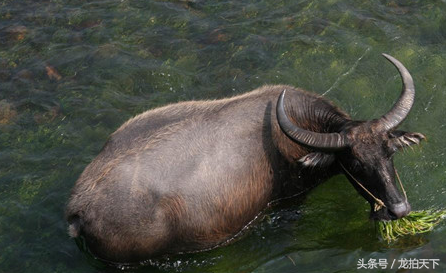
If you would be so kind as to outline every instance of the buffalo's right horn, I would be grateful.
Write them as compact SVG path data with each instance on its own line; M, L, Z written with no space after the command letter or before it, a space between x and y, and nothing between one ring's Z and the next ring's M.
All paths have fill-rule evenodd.
M387 54L382 55L391 62L398 70L403 82L402 92L399 98L390 111L374 122L376 127L379 131L387 131L391 130L395 128L405 119L409 112L414 102L415 94L415 90L413 80L408 70L398 60Z
M285 89L279 97L276 108L276 113L278 121L280 127L287 136L296 142L300 144L320 150L332 151L339 150L343 149L348 146L348 141L346 137L341 135L338 133L319 133L306 130L299 127L292 123L289 119L285 111L284 106L284 98L286 91Z

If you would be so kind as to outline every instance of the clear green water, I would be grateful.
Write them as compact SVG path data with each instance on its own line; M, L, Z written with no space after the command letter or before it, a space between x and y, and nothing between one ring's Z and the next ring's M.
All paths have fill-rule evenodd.
M262 0L254 1L126 1L0 0L0 272L96 272L100 270L87 260L67 234L63 213L70 190L82 170L97 154L109 135L128 118L147 109L181 100L219 98L245 92L265 84L283 83L301 87L325 95L358 119L370 119L385 113L399 94L401 84L395 69L380 56L381 52L389 53L404 63L413 75L417 90L415 106L401 129L424 132L429 140L420 147L398 154L395 161L414 209L445 208L446 178L445 142L446 66L446 3L442 1L301 1ZM390 247L378 240L373 224L368 219L369 207L343 176L338 176L311 192L305 199L293 200L267 211L264 219L252 227L249 233L234 244L207 252L179 257L162 262L159 267L142 267L138 272L356 272L358 260L414 258L441 259L436 272L446 271L446 229L444 223L430 233L416 238L405 238Z

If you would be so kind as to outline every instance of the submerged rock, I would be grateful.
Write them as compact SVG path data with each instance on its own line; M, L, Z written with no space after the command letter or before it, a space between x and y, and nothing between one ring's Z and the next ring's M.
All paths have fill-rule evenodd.
M27 80L32 80L34 76L32 72L30 70L26 69L22 69L14 75L14 79Z
M55 68L49 65L46 65L45 67L47 75L51 80L56 80L58 81L62 79L62 77Z
M13 41L19 41L23 40L26 36L28 32L28 30L25 26L19 25L15 25L17 26L12 26L6 29L6 33L8 34L8 38Z
M11 103L6 100L1 100L0 103L0 124L4 125L5 124L10 124L15 118L17 116L17 112L15 108Z

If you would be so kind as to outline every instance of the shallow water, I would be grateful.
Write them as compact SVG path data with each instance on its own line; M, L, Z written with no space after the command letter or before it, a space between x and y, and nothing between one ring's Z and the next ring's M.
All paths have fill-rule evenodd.
M414 209L444 208L446 167L444 140L446 129L444 109L446 102L446 12L446 1L291 1L269 0L247 1L126 1L49 1L5 0L0 3L0 272L93 272L105 270L87 259L67 236L63 213L70 190L82 170L97 154L109 135L127 119L145 110L172 102L195 99L213 99L240 94L266 84L284 83L304 88L326 96L357 119L377 118L387 111L399 94L401 85L397 72L379 53L386 52L396 57L411 71L417 90L415 105L401 128L425 133L429 140L418 147L397 154L395 161ZM153 272L356 272L359 259L386 259L389 264L402 258L439 259L435 272L446 271L446 229L444 223L428 234L404 239L391 246L378 240L373 224L368 219L369 207L344 178L339 175L313 191L305 198L287 202L268 210L264 218L234 244L203 253L182 256L130 271Z

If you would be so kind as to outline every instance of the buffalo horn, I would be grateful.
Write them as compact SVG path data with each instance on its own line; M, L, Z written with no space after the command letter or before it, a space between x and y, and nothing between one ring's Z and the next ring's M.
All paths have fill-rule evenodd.
M413 104L415 96L415 90L413 80L408 70L397 60L391 56L386 54L382 55L387 59L397 68L400 75L402 79L403 85L402 91L400 97L391 109L391 110L376 121L376 126L378 130L383 131L387 131L391 130L395 128L405 119L409 112Z
M285 89L279 97L276 109L276 113L279 125L283 132L290 138L296 142L303 145L320 150L333 151L342 149L348 146L347 138L342 136L338 133L319 133L306 130L299 127L292 123L289 119L285 111L284 106L284 98L286 91Z

